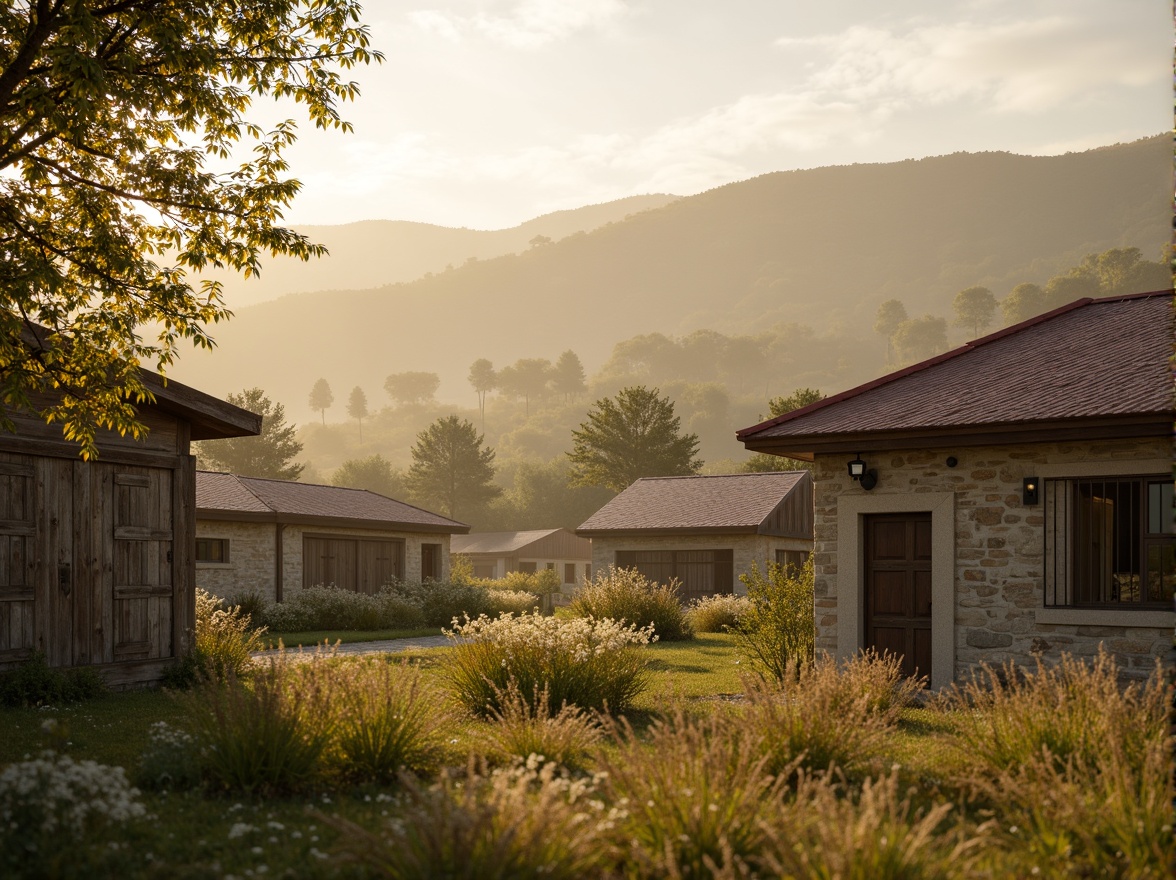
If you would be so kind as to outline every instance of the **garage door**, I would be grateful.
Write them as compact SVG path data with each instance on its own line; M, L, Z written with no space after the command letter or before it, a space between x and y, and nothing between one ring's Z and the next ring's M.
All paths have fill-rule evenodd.
M303 586L334 585L340 588L371 594L378 592L380 587L392 580L403 578L403 541L392 539L371 539L329 536L303 536Z

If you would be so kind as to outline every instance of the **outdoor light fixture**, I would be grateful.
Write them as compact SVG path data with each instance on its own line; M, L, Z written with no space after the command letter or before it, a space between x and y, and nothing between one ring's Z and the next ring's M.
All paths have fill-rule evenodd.
M1038 477L1023 477L1023 486L1022 499L1024 505L1035 505L1039 503L1040 499L1040 481Z
M876 486L877 482L877 472L873 469L868 469L865 461L861 459L859 453L856 458L848 463L848 472L851 478L859 483L863 489L868 491Z
M958 464L958 459L954 456L948 456L945 463L948 468L955 468Z

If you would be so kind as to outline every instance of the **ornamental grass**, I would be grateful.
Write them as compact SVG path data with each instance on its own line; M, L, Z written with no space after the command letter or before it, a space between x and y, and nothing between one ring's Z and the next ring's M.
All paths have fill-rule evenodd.
M487 757L495 761L509 763L537 756L548 762L570 770L583 770L590 762L590 754L603 735L601 725L596 717L574 705L565 705L556 713L551 713L549 696L544 691L533 695L531 700L526 700L512 682L504 693L499 695L499 708L491 712L490 721L482 735Z
M444 673L462 704L477 715L487 716L504 708L502 698L512 684L533 709L536 695L545 694L549 713L556 714L566 705L587 710L625 712L650 681L646 658L633 649L656 639L651 627L626 626L608 619L546 617L536 612L517 616L508 613L494 620L484 616L456 625L446 633L456 642Z
M223 681L231 677L238 678L250 674L252 653L263 648L262 637L267 628L254 626L252 618L241 610L241 606L225 606L223 600L198 587L195 599L196 612L193 663L198 676Z
M667 586L650 580L635 569L618 568L610 566L580 588L566 607L565 612L573 616L600 619L608 618L641 627L650 627L661 641L681 641L693 639L693 633L678 592L678 581L672 580Z

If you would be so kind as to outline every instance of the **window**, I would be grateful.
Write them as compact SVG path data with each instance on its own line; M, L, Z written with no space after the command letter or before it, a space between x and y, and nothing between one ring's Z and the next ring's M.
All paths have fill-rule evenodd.
M229 539L197 538L195 544L195 561L201 563L227 564L229 560Z
M671 579L679 580L679 595L684 602L708 596L733 592L733 551L729 549L714 550L676 550L616 551L616 564L618 568L633 568L653 581L667 585Z
M1056 607L1092 607L1115 608L1170 607L1176 587L1176 529L1173 522L1173 492L1170 477L1146 477L1061 479L1045 480L1045 605Z
M575 584L575 563L565 563L564 568L564 572L563 583L568 584Z
M555 570L556 566L554 562L549 562L545 564L545 569L553 571Z
M421 578L439 580L442 576L441 554L442 544L422 543L421 548Z
M809 555L809 551L803 551L780 549L775 550L775 560L776 564L782 567L787 571L794 572L800 571L807 562Z

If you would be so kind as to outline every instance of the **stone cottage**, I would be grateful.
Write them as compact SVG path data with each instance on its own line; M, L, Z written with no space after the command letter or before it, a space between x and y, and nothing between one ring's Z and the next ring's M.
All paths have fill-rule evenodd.
M292 590L323 584L372 594L390 580L445 579L449 573L450 535L468 532L469 526L428 511L364 490L238 476L234 474L196 471L195 556L197 586L224 598L256 591L269 601L281 601Z
M511 572L536 572L542 570L553 570L559 576L561 585L569 591L585 579L591 578L591 541L580 537L567 528L535 530L488 532L454 536L451 541L451 553L469 558L475 577L495 579L500 578Z
M869 646L902 654L907 671L927 675L935 689L963 677L979 662L1032 664L1037 656L1055 660L1063 652L1089 657L1105 644L1130 675L1146 675L1172 642L1176 558L1172 508L1172 291L1080 301L738 433L747 448L815 462L815 598L819 647L844 657Z
M684 601L712 595L746 591L738 577L756 564L762 572L770 562L801 566L812 548L812 480L807 471L784 472L651 478L640 478L581 525L575 533L592 539L592 569L598 572L611 566L636 569L652 580L664 584L676 578Z

